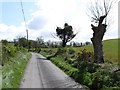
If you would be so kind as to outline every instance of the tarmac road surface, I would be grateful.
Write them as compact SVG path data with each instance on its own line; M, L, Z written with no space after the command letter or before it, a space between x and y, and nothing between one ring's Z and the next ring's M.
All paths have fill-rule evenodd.
M36 53L32 53L32 57L29 62L26 69L23 77L21 83L20 88L81 88L80 90L83 88L82 85L81 85L77 83L72 79L56 66L49 60L48 60L44 57L41 55Z

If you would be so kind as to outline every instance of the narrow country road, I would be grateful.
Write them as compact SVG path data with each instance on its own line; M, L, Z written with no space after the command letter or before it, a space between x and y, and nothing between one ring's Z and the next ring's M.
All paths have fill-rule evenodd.
M52 64L50 60L46 60L42 55L34 53L32 53L32 58L30 60L30 62L29 62L24 74L23 78L21 82L20 88L84 88L79 84L77 83L72 79L68 76L61 70L53 64Z

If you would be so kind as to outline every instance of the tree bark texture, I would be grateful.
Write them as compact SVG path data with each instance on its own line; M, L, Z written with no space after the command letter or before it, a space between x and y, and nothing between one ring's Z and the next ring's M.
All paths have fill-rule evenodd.
M104 34L106 31L106 29L107 25L103 24L98 25L96 28L94 25L90 25L92 26L92 29L94 33L93 34L93 38L92 36L91 40L93 44L94 52L94 62L97 63L104 63L104 57L103 48L102 41Z

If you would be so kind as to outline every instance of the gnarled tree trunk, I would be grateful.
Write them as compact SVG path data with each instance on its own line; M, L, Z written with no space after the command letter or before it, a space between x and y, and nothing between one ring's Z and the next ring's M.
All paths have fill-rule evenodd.
M104 63L104 59L103 46L102 48L103 44L102 46L102 41L104 34L106 31L106 29L107 25L103 24L98 25L96 28L94 25L90 25L92 26L92 29L94 33L93 32L93 37L91 38L92 44L93 42L94 54L94 62L97 63Z
M93 34L93 38L92 36L91 40L93 44L94 52L94 62L97 63L104 63L104 56L102 44L102 40L105 32L106 32L106 29L107 25L105 25L109 22L107 22L108 18L106 18L108 15L112 7L115 0L95 0L95 1L93 4L91 1L91 4L89 8L90 12L91 12L89 16L91 16L92 22L96 23L97 24L99 25L97 26L95 26L91 24L93 32L94 32Z

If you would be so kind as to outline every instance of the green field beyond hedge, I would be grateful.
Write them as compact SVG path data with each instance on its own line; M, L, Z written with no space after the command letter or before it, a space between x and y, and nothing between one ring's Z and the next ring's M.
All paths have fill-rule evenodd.
M104 52L105 60L108 60L109 62L109 60L113 62L119 62L120 64L120 58L118 58L118 53L120 57L120 54L118 52L118 47L119 49L118 43L118 41L120 46L120 39L109 39L111 40L107 40L103 41L103 48ZM93 52L93 46L92 45L89 45L81 47L76 47L74 48L76 52L80 52L81 50L86 49L88 51Z
M120 53L117 53L120 51L118 50L120 43L120 39L109 39L111 40L107 40L103 41L103 47L105 60L110 61L116 63L120 63L120 58L117 56L120 56ZM75 53L79 53L83 50L85 49L90 52L93 52L93 47L91 43L90 45L88 45L80 47L65 47L68 49L73 48L71 49L75 50ZM56 52L57 50L57 48L42 48L42 50L47 50L45 51L52 50L50 51ZM119 46L118 44L119 41Z

